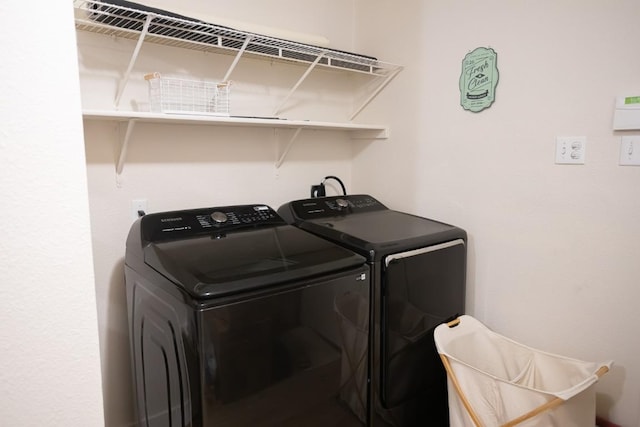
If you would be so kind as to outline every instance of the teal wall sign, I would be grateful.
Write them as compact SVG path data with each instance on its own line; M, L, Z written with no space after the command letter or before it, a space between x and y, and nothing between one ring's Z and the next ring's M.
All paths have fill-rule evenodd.
M479 47L466 55L462 63L462 71L459 82L460 92L460 102L462 107L473 112L479 112L491 106L495 99L495 92L499 77L497 65L497 54L493 49L488 48Z

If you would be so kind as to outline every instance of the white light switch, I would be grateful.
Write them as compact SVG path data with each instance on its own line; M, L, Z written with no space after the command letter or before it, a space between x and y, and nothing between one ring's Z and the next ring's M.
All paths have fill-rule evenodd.
M620 155L619 164L627 166L630 165L640 166L640 136L636 135L634 136L624 136L621 138Z
M582 136L575 137L556 137L556 164L585 164L586 141L586 137Z

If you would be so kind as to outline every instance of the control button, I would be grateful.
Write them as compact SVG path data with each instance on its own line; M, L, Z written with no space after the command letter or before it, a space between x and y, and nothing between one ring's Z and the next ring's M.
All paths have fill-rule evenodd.
M348 201L347 201L344 199L338 198L340 199L336 199L336 203L337 205L340 209L348 207L349 205Z
M216 223L218 224L225 223L228 219L226 214L222 212L218 211L217 211L215 212L214 212L210 215L212 220Z

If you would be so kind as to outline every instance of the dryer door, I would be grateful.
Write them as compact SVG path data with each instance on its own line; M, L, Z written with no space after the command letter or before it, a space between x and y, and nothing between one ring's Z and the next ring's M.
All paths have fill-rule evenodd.
M436 350L433 338L433 329L445 319L464 313L466 264L466 247L463 238L448 242L388 256L384 260L382 275L381 340L381 363L380 394L383 405L388 409L413 403L423 408L431 402L444 402L445 411L447 407L446 375ZM430 412L434 416L433 408L424 408Z

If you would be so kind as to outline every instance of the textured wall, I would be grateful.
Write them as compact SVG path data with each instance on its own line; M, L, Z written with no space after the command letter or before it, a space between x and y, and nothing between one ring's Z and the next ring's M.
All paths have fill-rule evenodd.
M70 2L52 7L26 7L18 2L3 2L0 6L0 76L3 88L0 99L0 191L3 221L0 243L0 379L0 419L4 426L98 426L103 424L103 413L94 280L92 262L86 175L72 6Z
M459 225L469 231L468 310L496 330L522 342L554 352L588 360L615 359L614 369L597 385L599 414L625 426L638 426L640 393L639 336L637 331L640 269L639 168L618 166L621 135L636 133L611 130L615 96L640 94L640 58L637 54L637 21L640 17L640 3L634 0L614 1L455 1L406 1L401 8L386 0L358 1L356 33L360 51L376 47L378 55L407 66L364 116L373 121L385 119L391 124L391 141L368 146L359 152L353 167L354 191L373 192L390 205ZM462 110L458 85L463 57L477 47L491 47L497 52L500 76L494 105L477 114ZM581 166L555 165L555 136L587 136L586 164Z

